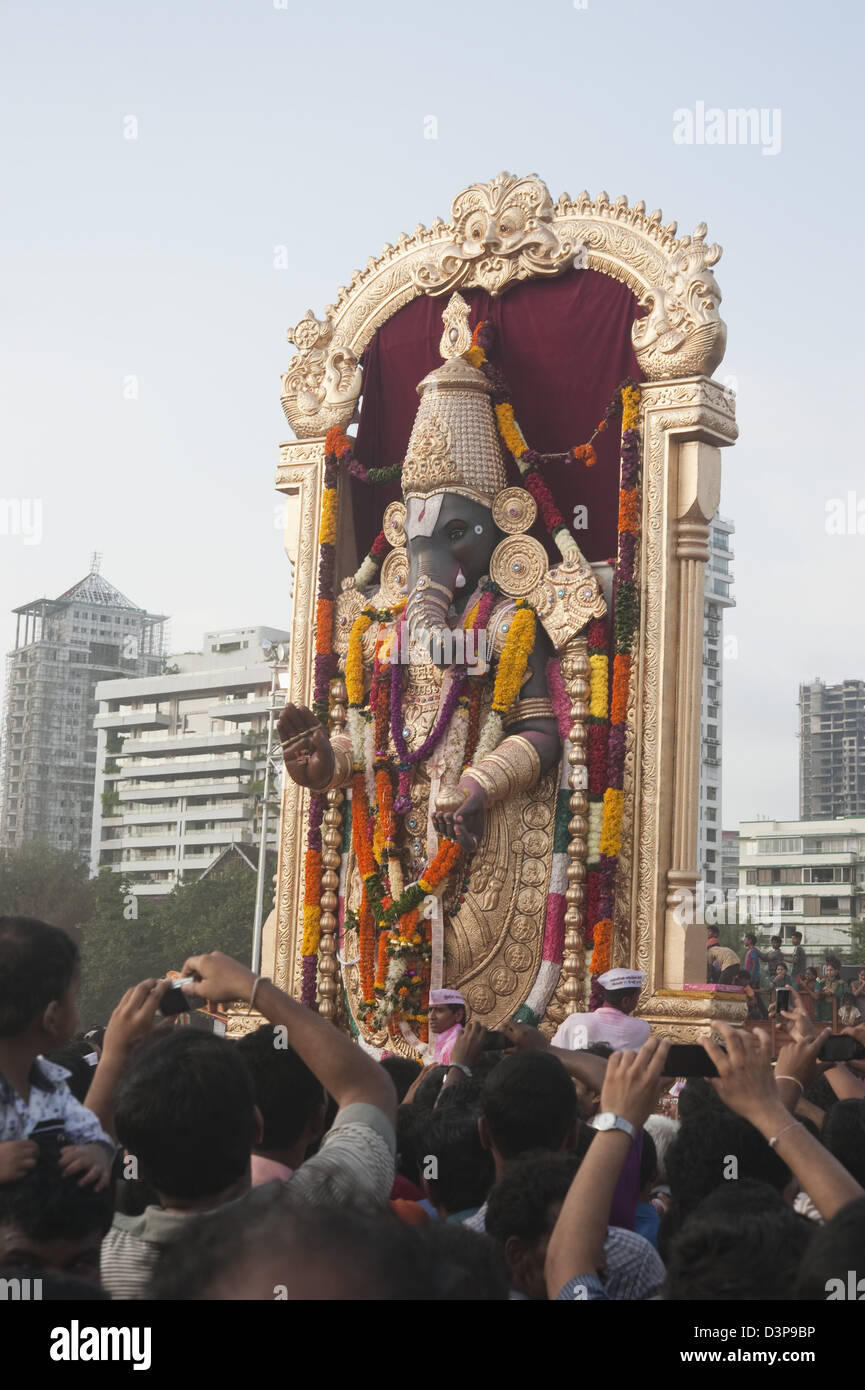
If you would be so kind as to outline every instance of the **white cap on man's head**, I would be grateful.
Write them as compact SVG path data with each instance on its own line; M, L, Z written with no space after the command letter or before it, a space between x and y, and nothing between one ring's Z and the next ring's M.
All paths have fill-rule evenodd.
M644 973L636 970L621 968L612 969L597 977L597 983L602 988L609 991L628 990L641 990L646 978Z
M466 1003L465 999L460 992L454 989L444 988L430 990L429 997L429 1003L433 1006L461 1006L466 1007Z

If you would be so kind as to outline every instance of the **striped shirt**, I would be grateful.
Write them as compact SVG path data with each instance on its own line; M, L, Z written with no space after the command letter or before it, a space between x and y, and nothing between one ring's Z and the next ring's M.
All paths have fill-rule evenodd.
M290 1180L292 1194L298 1193L312 1205L368 1207L386 1209L394 1179L395 1130L387 1116L375 1106L356 1102L339 1111L317 1154L303 1163ZM188 1221L220 1215L225 1205L209 1212L172 1210L150 1205L139 1217L117 1214L101 1246L101 1282L113 1299L125 1300L145 1298L152 1273L161 1249L182 1234ZM246 1201L246 1194L236 1201L237 1206Z

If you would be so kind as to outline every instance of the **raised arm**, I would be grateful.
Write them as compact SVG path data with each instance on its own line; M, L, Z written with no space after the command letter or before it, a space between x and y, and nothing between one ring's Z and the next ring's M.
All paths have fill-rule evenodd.
M363 1103L376 1107L394 1124L396 1119L396 1093L389 1074L360 1048L319 1015L285 994L270 982L261 979L255 992L255 1006L269 1022L285 1027L286 1040L337 1102L340 1109L355 1103ZM183 976L194 977L196 982L186 988L187 993L216 1002L250 1001L256 978L250 969L220 951L189 958L183 968Z
M578 1300L587 1296L579 1287L567 1288L575 1280L596 1280L603 1263L603 1250L614 1191L633 1141L624 1131L614 1129L597 1133L574 1178L549 1242L545 1269L548 1297L554 1300L564 1293ZM601 1097L601 1111L614 1113L639 1131L654 1108L663 1080L669 1041L652 1036L638 1053L618 1051L608 1059Z
M716 1065L719 1078L712 1083L725 1104L755 1126L789 1167L824 1219L828 1221L845 1205L864 1196L865 1192L851 1175L790 1113L781 1100L771 1067L771 1039L763 1029L748 1033L724 1024L718 1024L727 1051L705 1038L702 1044Z

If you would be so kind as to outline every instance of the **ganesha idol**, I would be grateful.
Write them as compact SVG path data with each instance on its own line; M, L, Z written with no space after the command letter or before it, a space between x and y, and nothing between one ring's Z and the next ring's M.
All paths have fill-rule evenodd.
M556 537L562 557L556 564L532 534L538 505L528 488L507 484L501 428L491 401L493 386L468 327L468 306L455 294L444 315L443 363L419 383L420 402L401 472L402 502L391 502L383 517L383 535L390 548L379 569L375 554L318 615L332 612L332 647L340 672L322 709L287 705L278 724L287 773L312 793L307 873L321 876L313 840L331 791L343 790L336 941L350 1026L366 1046L425 1053L429 989L458 988L474 1017L491 1026L511 1015L540 1022L561 985L569 844L580 772L584 749L574 754L571 686L562 681L562 654L585 651L584 629L607 611L601 582L569 534ZM338 505L338 474L352 441L334 431L329 435L324 507ZM305 930L316 931L319 880L306 888ZM336 534L325 517L321 541ZM585 714L588 683L576 705Z

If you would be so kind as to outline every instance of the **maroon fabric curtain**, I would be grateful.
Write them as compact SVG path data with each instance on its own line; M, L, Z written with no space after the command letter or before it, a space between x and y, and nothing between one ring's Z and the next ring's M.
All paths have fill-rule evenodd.
M542 453L562 451L589 440L616 387L627 377L640 378L630 339L631 324L639 314L636 298L624 284L598 271L572 270L555 279L526 281L494 299L481 289L461 292L471 308L471 324L489 317L499 332L498 359L510 386L515 414L529 446ZM449 296L420 296L395 314L375 335L363 357L363 394L356 453L366 468L390 466L403 460L418 404L417 385L429 371L440 364L441 315ZM571 525L576 504L587 507L587 528L574 532L587 558L594 561L616 556L618 495L618 428L616 424L597 440L598 463L591 469L574 462L547 467L547 479L565 520ZM399 484L374 488L352 479L352 502L356 520L359 557L365 553L378 531L384 506L400 494ZM506 453L509 480L519 483L519 472ZM535 529L539 539L548 542L543 530Z

